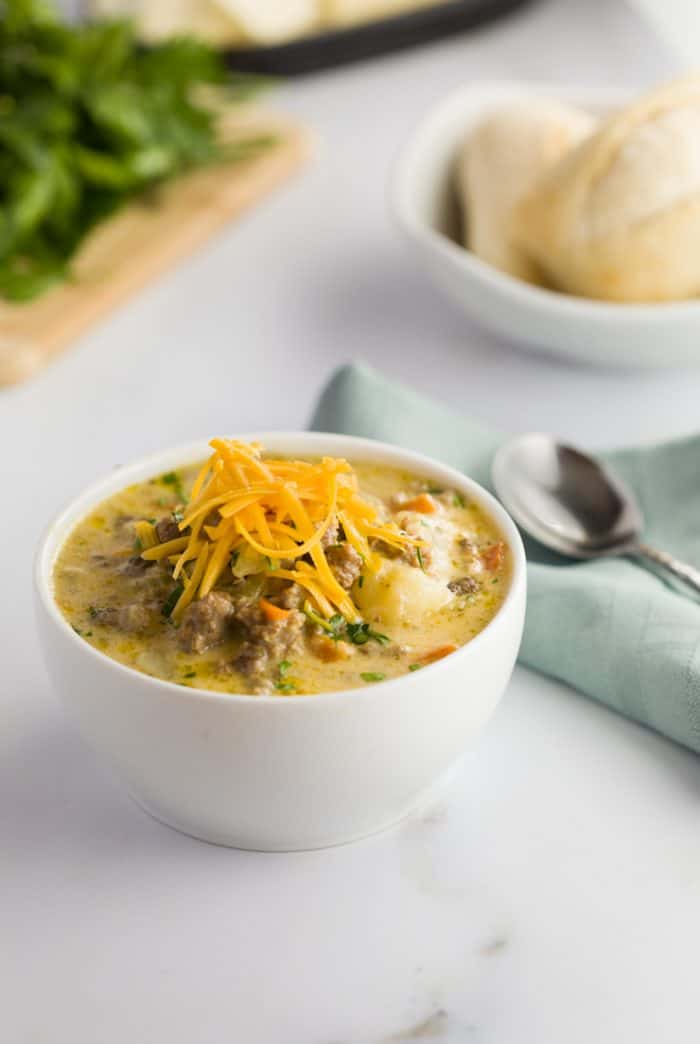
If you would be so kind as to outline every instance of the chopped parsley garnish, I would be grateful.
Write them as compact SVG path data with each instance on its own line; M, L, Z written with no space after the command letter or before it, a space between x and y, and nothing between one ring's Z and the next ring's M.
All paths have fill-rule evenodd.
M273 559L268 556L264 556L269 570L272 571L279 569L279 559Z
M465 507L465 501L463 496L459 492L455 492L453 496L453 506L462 508Z
M296 688L293 682L286 677L292 668L292 661L284 660L278 664L278 679L275 683L275 688L278 692L285 693L292 693L296 692Z
M240 556L240 550L235 550L231 553L230 560L230 567L233 568L236 564Z
M135 552L140 552L144 549L141 541L138 535L134 540L132 548Z
M426 491L432 495L441 495L444 491L442 487L432 485L434 486L428 486Z
M171 615L180 597L184 590L184 585L179 581L172 590L162 607L161 612L164 617L169 618Z
M363 672L359 675L363 681L370 683L383 681L386 677L384 673L378 672Z
M358 645L364 645L370 640L377 641L381 646L390 643L391 639L385 635L373 630L368 623L359 621L355 623L348 623L346 627L348 639L351 643Z
M190 670L183 675L184 678L187 679L193 678L197 676L197 672L194 670Z
M328 632L335 641L341 640L343 636L342 633L345 627L345 619L339 614L334 614L328 621Z
M184 515L182 511L176 510L171 513L173 521L179 524L184 519ZM154 524L155 520L148 520Z
M417 670L421 669L424 665L420 663L413 663L409 665L408 670L411 672L417 671Z
M365 579L364 574L361 574L358 579L358 586L361 590L363 588Z
M416 546L416 554L419 566L424 573L426 572L421 546Z
M332 629L328 621L315 611L307 599L302 606L302 610L309 620L314 623L325 631L331 633Z
M173 491L178 498L183 501L187 499L185 494L180 475L174 471L165 473L161 476L159 481L164 485L172 487Z
M335 614L327 621L314 610L307 599L302 608L304 613L310 621L314 623L324 631L335 641L341 640L357 645L363 645L372 639L382 645L386 645L391 641L389 637L372 629L368 623L362 621L348 622L339 614Z
M88 612L89 616L93 619L96 619L98 615L98 610L92 605L91 604L88 608Z
M187 171L254 155L275 136L258 135L220 141L218 115L224 102L237 102L259 85L259 78L229 74L222 54L195 36L183 35L142 45L136 25L128 19L105 18L76 25L61 18L55 0L0 0L0 158L1 162L0 223L0 296L14 302L28 301L73 276L72 263L77 250L99 222L123 208L132 198L140 199ZM133 4L101 4L102 13L128 10Z

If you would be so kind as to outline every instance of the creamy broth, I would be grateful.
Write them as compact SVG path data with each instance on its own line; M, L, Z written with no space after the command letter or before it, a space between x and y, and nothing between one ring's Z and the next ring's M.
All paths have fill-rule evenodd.
M477 504L419 475L360 461L352 463L361 493L393 527L423 543L400 550L374 540L375 572L348 545L342 526L326 554L358 611L358 620L346 621L336 613L330 621L314 608L292 580L276 578L274 567L264 576L235 576L233 570L244 571L234 555L209 598L190 605L177 623L171 615L180 590L173 580L173 559L147 563L137 534L145 519L164 543L180 536L177 530L199 466L189 466L131 486L105 500L72 529L54 566L54 595L59 608L78 635L105 654L135 670L185 686L231 693L270 693L285 697L367 686L420 669L468 642L490 622L506 595L510 574L510 553L494 523ZM276 610L281 619L268 624L257 607L263 597L267 611ZM224 622L211 616L223 606L227 615Z

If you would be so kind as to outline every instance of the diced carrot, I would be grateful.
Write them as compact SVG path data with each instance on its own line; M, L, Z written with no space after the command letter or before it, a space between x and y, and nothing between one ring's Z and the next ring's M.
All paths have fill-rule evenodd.
M419 662L425 665L435 662L453 653L457 650L457 646L453 644L445 644L447 645L440 646L432 650L420 657Z
M436 502L430 494L426 493L421 493L403 504L401 509L427 514L433 514L438 510Z
M269 622L280 622L289 616L291 610L286 610L273 604L265 598L260 598L259 602L259 606L264 615Z
M505 555L505 546L504 542L500 541L483 550L480 556L485 568L489 571L494 572L501 568Z
M345 642L341 641L335 641L327 635L318 634L314 634L311 638L310 642L312 651L318 658L324 662L334 662L347 659L356 652L356 647Z

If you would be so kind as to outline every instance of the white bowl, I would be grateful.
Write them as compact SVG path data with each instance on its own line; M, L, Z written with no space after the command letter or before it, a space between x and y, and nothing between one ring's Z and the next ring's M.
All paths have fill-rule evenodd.
M589 363L617 367L665 367L700 363L700 301L642 304L622 304L590 300L536 287L504 274L460 245L459 212L453 184L454 159L468 132L494 108L532 96L557 99L602 116L629 101L631 95L618 89L580 88L511 82L489 82L462 87L438 104L422 119L397 161L391 188L391 202L398 222L428 275L474 319L504 338L530 348Z
M511 551L513 580L499 613L479 635L452 655L420 671L365 688L304 697L231 695L183 687L142 674L107 657L76 635L56 605L52 590L53 562L70 531L96 504L128 485L207 456L205 442L169 450L118 469L78 497L52 524L40 544L34 569L39 633L50 677L85 738L105 758L139 804L158 819L186 833L215 843L259 850L296 850L334 845L375 832L400 819L428 796L432 787L446 773L493 712L508 682L521 640L525 603L525 557L519 534L506 512L491 495L462 474L414 453L369 440L316 433L266 433L239 437L258 440L274 452L301 456L327 454L388 464L411 470L453 487L482 506L498 527Z

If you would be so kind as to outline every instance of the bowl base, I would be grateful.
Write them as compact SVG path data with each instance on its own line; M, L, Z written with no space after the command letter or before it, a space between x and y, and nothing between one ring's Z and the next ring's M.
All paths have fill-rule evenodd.
M463 756L456 760L434 783L420 793L408 806L386 820L370 828L350 835L336 834L297 841L275 842L264 837L244 836L205 830L195 824L187 823L157 808L130 792L129 796L140 809L161 824L196 840L217 846L247 851L278 853L319 850L353 843L386 831L412 815L424 812L441 798L446 790L452 785L463 764Z

